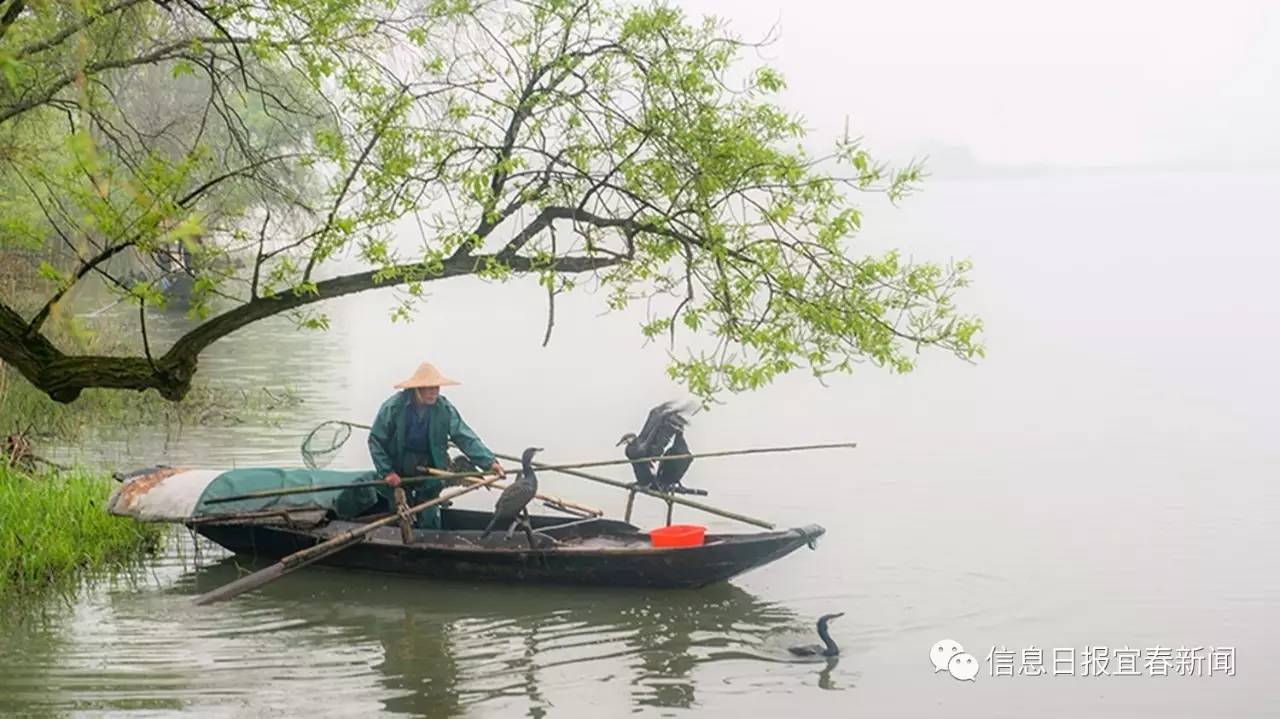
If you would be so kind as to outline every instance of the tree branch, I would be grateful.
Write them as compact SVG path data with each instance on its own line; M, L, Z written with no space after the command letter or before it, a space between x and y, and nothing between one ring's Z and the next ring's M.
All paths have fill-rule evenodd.
M218 19L213 16L206 10L191 0L184 0L184 4L195 12L203 17L213 25L215 29L231 42L231 46L238 62L238 66L246 89L250 86L249 80L244 59L240 52L239 45L231 34Z
M548 283L548 316L546 329L542 345L544 348L548 345L552 332L554 324L555 310L555 298L556 294L555 285L555 278L553 274ZM549 227L551 242L551 255L554 259L557 251L556 244L556 236L554 225Z
M10 3L3 13L0 17L0 39L2 39L8 30L21 14L25 7L25 0L10 0Z
M53 82L45 92L25 101L11 105L0 113L0 125L14 117L51 101L58 92L75 81L81 72L86 76L113 69L121 69L160 62L178 57L196 42L207 44L224 44L232 41L219 37L191 38L161 46L150 53L125 59L106 60L86 65L80 72L65 74Z
M120 244L108 247L92 258L82 264L75 274L71 283L54 293L33 318L26 328L24 334L29 336L35 333L47 318L53 308L78 281L105 261L135 244L137 239L133 239Z
M266 240L266 231L271 218L271 213L268 208L259 235L259 241L253 269L253 273L250 288L250 299L257 298L261 270L264 260L264 248Z
M332 228L341 206L357 175L364 166L369 155L388 128L395 116L390 107L364 146L359 156L344 179L343 183L337 196L334 200L324 226L316 235L320 239L308 260L303 276L303 282L309 281L313 270L320 257L326 235ZM409 90L408 86L402 84L399 92L390 104L394 105Z
M222 182L240 176L246 176L252 171L264 165L279 161L302 157L304 153L288 153L260 159L247 165L221 174L210 179L177 200L178 205L185 207L202 194Z
M0 301L0 359L14 367L35 386L58 402L73 402L84 389L92 387L142 390L155 388L166 399L179 400L189 391L200 353L215 341L254 322L307 305L371 289L395 286L410 281L429 281L473 274L483 261L496 258L492 256L479 256L446 261L442 269L429 277L423 277L424 269L418 262L334 278L316 283L312 292L291 291L254 299L207 321L180 338L165 354L151 362L144 357L68 356L60 351L41 333L26 335L26 324L16 312ZM590 272L617 264L617 258L565 257L557 260L556 271L563 273ZM526 273L539 269L530 258L515 257L504 259L515 272Z
M88 16L79 22L70 25L47 39L30 43L19 50L15 57L20 59L32 54L53 48L75 34L85 29L90 25L110 15L149 0L124 0L108 7L97 14ZM21 5L23 0L15 0L15 5Z
M139 320L144 352L147 361L150 367L155 371L156 365L151 353L149 341L146 328L146 313L145 315L146 304L145 299L139 297Z

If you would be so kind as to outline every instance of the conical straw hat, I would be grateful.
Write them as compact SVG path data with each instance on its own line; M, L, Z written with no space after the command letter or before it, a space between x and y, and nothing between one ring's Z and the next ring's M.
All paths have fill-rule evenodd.
M434 365L424 361L411 377L393 386L397 388L411 388L456 385L461 383L443 375Z

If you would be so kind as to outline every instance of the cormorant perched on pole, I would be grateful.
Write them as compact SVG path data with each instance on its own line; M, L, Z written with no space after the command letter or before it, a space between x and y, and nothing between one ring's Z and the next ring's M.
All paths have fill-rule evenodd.
M828 632L828 623L844 615L844 612L824 615L817 621L817 632L824 645L813 644L789 647L789 651L795 656L816 656L833 657L839 655L839 648Z
M533 537L527 510L527 506L537 493L537 479L532 467L531 461L535 453L543 450L539 447L528 447L522 454L522 473L502 493L496 503L492 518L482 534L481 539L485 539L496 525L508 524L507 537L509 538L516 522L521 519L530 547L534 546Z
M682 491L687 493L691 491L681 485L681 480L688 470L693 461L690 456L677 459L664 459L660 461L656 479L658 489L664 492ZM677 431L669 448L664 452L664 456L674 456L691 454L684 437L683 431Z
M657 457L666 453L673 438L679 437L679 443L684 444L683 431L688 422L687 414L692 414L697 408L696 404L677 405L676 401L667 401L653 408L649 413L645 423L639 434L631 433L624 434L617 444L625 446L625 455L632 460L648 457ZM655 476L655 462L632 462L632 467L636 480L636 486L643 488L655 488L659 478ZM674 478L673 484L677 484L689 465L680 468L673 466L668 475Z

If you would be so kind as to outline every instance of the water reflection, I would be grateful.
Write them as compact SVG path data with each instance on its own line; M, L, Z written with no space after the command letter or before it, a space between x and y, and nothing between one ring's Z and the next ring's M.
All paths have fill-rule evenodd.
M826 658L824 667L819 674L818 681L818 686L824 690L838 690L842 687L837 686L831 676L831 672L836 668L839 663L839 656Z
M506 713L524 706L528 716L541 716L554 704L556 695L587 683L617 686L603 694L624 699L629 707L690 708L698 703L698 667L725 658L783 661L763 645L771 631L800 622L794 613L730 583L695 591L655 591L539 586L525 591L507 584L448 583L340 570L308 569L256 591L251 605L274 608L279 622L327 627L340 635L371 640L381 647L383 660L373 666L383 692L382 707L393 712L424 716L457 716L480 704ZM242 567L243 559L227 558L187 575L175 585L175 592L189 596L219 586L258 564ZM235 612L235 603L209 606L210 612ZM297 647L302 656L322 647Z

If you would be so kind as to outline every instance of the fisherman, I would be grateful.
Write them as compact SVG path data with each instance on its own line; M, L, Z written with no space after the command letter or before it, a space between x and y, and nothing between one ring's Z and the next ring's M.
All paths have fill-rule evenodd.
M399 391L383 402L373 423L368 442L376 472L392 488L401 486L401 477L426 475L425 468L446 469L451 464L447 449L450 439L476 467L487 467L489 471L505 478L505 473L499 461L465 422L453 404L440 394L440 387L461 384L444 376L431 363L423 362L411 377L395 385ZM437 498L445 484L441 479L430 479L405 486L406 498L410 506ZM432 529L440 527L439 505L415 514L415 526Z

